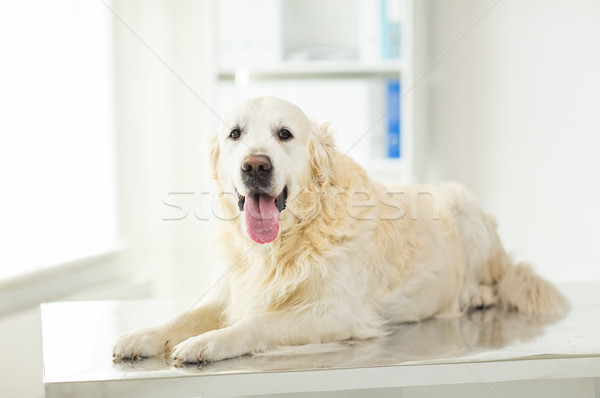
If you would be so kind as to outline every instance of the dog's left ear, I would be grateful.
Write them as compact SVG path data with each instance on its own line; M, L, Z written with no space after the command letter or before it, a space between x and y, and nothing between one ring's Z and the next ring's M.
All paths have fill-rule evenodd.
M211 170L211 174L214 179L217 180L217 165L220 149L218 140L218 136L219 135L215 134L209 138L209 144L208 142L209 150L209 165Z
M312 121L312 134L310 138L309 148L311 159L312 176L314 183L321 186L328 185L333 181L334 177L335 153L335 145L334 138L328 123L321 125Z

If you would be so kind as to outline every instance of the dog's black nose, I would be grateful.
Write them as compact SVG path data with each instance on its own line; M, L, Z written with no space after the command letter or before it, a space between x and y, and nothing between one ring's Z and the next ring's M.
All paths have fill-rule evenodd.
M242 170L247 174L253 175L260 174L265 174L271 170L271 164L270 160L267 156L261 155L253 155L248 157L243 161L242 166Z

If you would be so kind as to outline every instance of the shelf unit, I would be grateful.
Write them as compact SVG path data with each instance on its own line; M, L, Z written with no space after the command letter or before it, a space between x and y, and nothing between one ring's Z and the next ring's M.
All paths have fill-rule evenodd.
M254 66L240 65L236 68L230 66L218 68L218 80L232 80L241 73L248 75L249 78L254 80L269 79L286 79L319 78L367 78L371 77L388 78L397 78L402 75L402 72L405 68L402 61L394 60L388 60L380 62L342 61L306 61L300 62L290 61L286 61L270 65Z
M423 128L424 113L421 105L415 113L415 96L412 89L416 69L423 65L423 34L415 28L423 19L422 5L416 0L330 0L326 2L314 0L257 0L251 7L243 0L215 0L214 7L217 34L215 83L218 111L222 112L238 100L260 95L271 95L288 99L301 107L308 116L319 122L331 122L337 134L338 147L361 163L373 177L387 184L401 184L413 182L415 178L420 139L416 136ZM385 158L385 146L388 108L386 95L387 81L400 80L401 90L399 107L401 158ZM385 59L381 56L382 28L382 5L387 2L394 3L401 18L400 33L401 58ZM381 35L374 39L373 32Z

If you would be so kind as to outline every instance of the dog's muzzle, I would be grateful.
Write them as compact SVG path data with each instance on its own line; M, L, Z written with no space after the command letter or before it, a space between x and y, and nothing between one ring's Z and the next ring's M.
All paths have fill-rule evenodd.
M241 166L242 180L248 191L246 196L238 194L238 204L240 211L244 211L245 215L246 227L247 232L252 239L259 243L267 243L272 241L277 237L279 229L279 214L285 209L288 192L286 187L278 194L273 194L272 183L272 165L268 157L261 155L253 155L248 157L243 161Z
M250 191L257 190L262 190L266 192L269 190L271 184L273 171L272 165L270 160L267 156L261 155L252 155L243 160L241 167L241 174L243 183Z

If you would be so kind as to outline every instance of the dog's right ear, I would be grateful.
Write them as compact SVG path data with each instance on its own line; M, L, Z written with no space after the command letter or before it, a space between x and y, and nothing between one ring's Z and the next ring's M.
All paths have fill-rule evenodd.
M217 167L220 150L218 138L218 134L213 134L209 139L209 144L208 142L209 150L209 166L211 170L211 174L214 179L217 180Z
M329 185L334 178L335 154L335 144L332 132L330 130L330 125L327 123L321 125L312 121L312 134L310 138L309 147L311 159L312 176L314 183L320 186Z

